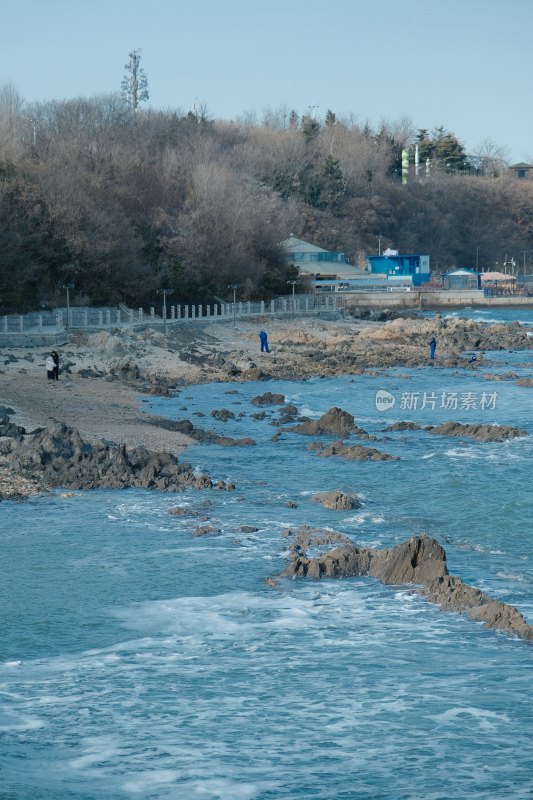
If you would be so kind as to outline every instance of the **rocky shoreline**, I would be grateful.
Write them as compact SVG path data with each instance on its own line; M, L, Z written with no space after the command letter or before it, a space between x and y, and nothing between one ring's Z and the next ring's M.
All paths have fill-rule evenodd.
M221 436L194 425L189 419L174 421L144 414L138 408L140 395L179 392L192 383L300 378L369 372L386 366L419 366L427 364L427 342L430 332L438 335L440 355L435 367L486 367L482 349L533 348L533 339L518 325L483 325L458 318L430 320L396 319L382 324L327 324L322 321L307 325L279 324L269 335L273 352L258 354L256 326L235 331L226 326L205 329L188 340L184 328L165 339L159 334L134 335L119 333L80 337L63 357L61 381L53 386L45 384L39 356L11 354L0 371L7 375L5 402L12 404L0 407L0 499L22 499L53 488L77 489L138 487L178 493L187 488L233 490L232 482L196 474L189 464L178 460L178 455L195 440L225 446L255 446L255 440ZM312 559L305 554L308 547L333 543L331 534L300 530L295 533L291 563L284 574L293 577L349 577L369 574L391 584L421 584L419 591L446 610L461 611L495 629L530 639L532 629L516 609L492 599L447 573L445 553L437 542L424 536L382 553L357 547L347 537L333 538L337 548ZM400 458L359 443L377 440L356 424L354 416L334 406L317 421L298 417L297 408L285 405L285 397L267 391L251 401L261 409L279 405L279 417L271 422L279 428L273 439L277 441L285 431L310 436L330 436L335 442L312 441L309 446L320 457L335 456L353 460L396 460ZM510 426L468 425L450 421L442 425L422 428L432 434L473 438L481 442L505 441L528 433ZM336 509L357 507L357 498L324 491L315 501ZM223 421L233 416L229 409L213 409L210 416ZM399 422L385 430L420 430L415 423ZM477 361L469 365L463 352L476 348ZM196 535L213 534L211 526L200 526ZM28 433L20 418L34 427ZM527 392L531 384L517 381ZM267 412L261 410L252 416L262 418Z

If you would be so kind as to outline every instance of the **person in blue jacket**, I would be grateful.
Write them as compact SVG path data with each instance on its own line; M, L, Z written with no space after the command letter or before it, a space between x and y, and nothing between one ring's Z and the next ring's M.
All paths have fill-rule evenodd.
M429 345L430 347L430 357L431 361L434 361L437 344L434 334L431 338Z
M259 334L261 348L261 352L269 352L268 339L267 334L266 332L262 330Z

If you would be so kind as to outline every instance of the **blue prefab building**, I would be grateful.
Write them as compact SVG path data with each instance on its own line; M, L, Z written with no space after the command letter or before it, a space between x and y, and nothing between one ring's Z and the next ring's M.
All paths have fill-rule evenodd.
M430 262L429 255L411 254L404 255L399 254L395 255L374 255L367 258L372 273L377 273L386 274L388 279L401 278L411 278L413 285L418 285L430 281Z

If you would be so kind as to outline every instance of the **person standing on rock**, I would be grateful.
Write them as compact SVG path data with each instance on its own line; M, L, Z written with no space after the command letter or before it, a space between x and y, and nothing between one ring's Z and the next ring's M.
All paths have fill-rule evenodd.
M59 356L58 352L54 350L51 354L52 358L54 362L54 380L58 380L59 378Z
M434 334L431 338L429 345L430 347L430 359L432 362L434 361L437 344Z
M262 330L259 334L260 341L261 347L261 352L270 352L269 350L268 341L268 337L266 332Z
M45 364L46 369L47 373L47 378L50 382L50 380L54 380L55 364L54 360L51 354L47 358Z

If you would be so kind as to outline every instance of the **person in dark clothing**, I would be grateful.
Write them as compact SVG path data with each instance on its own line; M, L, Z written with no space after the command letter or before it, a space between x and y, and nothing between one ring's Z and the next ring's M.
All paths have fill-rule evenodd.
M54 350L51 354L52 358L54 362L54 380L58 380L59 378L59 356L58 352Z
M430 348L430 357L431 361L434 361L437 344L435 336L432 336L429 344Z
M269 350L267 333L264 331L260 331L259 335L261 347L261 352L270 352Z

